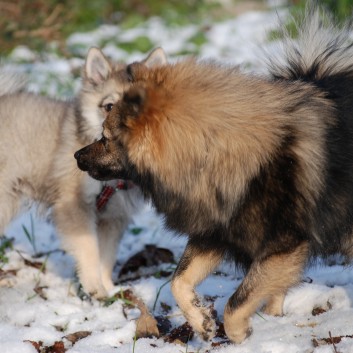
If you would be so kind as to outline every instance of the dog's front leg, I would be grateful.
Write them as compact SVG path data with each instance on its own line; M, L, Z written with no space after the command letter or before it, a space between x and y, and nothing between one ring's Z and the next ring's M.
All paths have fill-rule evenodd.
M112 279L112 274L116 259L116 252L120 238L127 225L127 218L119 217L117 211L115 217L112 216L107 218L98 217L97 231L99 244L100 258L101 272L101 276L102 282L107 291L110 292L114 287Z
M72 202L57 203L53 210L56 225L60 235L63 247L67 251L75 258L79 279L86 293L98 299L106 297L108 294L102 283L100 268L100 257L98 240L96 228L96 218L94 214L88 206L84 206L77 204L74 199Z
M308 251L308 244L304 242L292 250L271 255L267 255L261 259L254 261L243 281L236 291L230 298L225 309L224 316L224 328L229 339L236 343L240 343L251 333L250 322L250 318L263 302L267 302L265 311L272 314L282 314L282 307L284 295L290 287L298 283L307 259Z
M222 261L222 255L213 251L200 251L199 248L193 245L189 242L175 272L171 285L172 291L176 301L186 318L195 331L201 335L203 339L208 340L214 337L216 326L210 309L202 305L202 301L195 291L195 287L210 274L210 272Z

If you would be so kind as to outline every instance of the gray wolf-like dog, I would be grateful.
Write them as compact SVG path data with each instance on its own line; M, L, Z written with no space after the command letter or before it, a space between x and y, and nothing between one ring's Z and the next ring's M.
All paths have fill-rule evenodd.
M121 98L123 91L131 84L125 64L111 63L98 48L91 48L87 55L82 77L82 87L76 99L69 101L62 101L27 92L23 80L17 75L0 72L0 119L1 123L0 136L0 235L19 209L23 199L35 201L51 209L54 223L61 238L63 248L74 257L77 264L77 272L84 291L88 294L100 298L107 296L109 291L113 288L112 275L118 241L134 213L141 204L140 191L138 187L114 192L108 203L99 211L96 206L96 200L103 187L111 186L113 191L117 186L117 180L106 183L99 182L78 170L73 156L73 152L101 136L102 123L113 104ZM165 57L164 53L159 47L140 63L151 67L158 62L164 63Z

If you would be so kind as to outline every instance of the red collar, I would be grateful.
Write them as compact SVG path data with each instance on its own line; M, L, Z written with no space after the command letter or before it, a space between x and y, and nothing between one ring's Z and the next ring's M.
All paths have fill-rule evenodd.
M131 181L127 180L118 179L115 187L108 185L104 185L99 195L97 195L96 202L96 207L98 211L102 211L114 193L118 190L126 190L130 189L134 187L134 185Z

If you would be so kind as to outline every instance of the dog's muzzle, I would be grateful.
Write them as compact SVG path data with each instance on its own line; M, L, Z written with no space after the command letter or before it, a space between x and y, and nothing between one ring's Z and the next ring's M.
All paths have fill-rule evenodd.
M99 159L100 155L97 156L96 144L94 143L83 148L77 151L74 155L77 161L78 168L87 173L93 178L98 180L105 181L114 179L118 179L119 177L118 173L107 166L103 165L99 162L100 158Z

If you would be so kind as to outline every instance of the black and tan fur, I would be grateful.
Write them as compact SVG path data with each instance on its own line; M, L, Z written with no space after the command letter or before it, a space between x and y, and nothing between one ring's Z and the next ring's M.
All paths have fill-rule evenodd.
M210 310L203 306L194 289L223 259L233 260L245 270L246 274L243 281L228 301L224 314L224 322L227 335L233 342L242 342L250 332L249 318L261 305L268 314L281 315L284 297L289 288L297 284L309 259L316 255L326 256L339 252L352 259L353 253L353 49L348 40L348 30L322 26L318 10L308 10L306 18L300 28L299 41L283 40L284 58L278 63L272 58L270 65L271 77L260 77L244 74L237 68L213 62L190 59L149 69L138 63L130 65L129 72L134 83L112 110L103 126L103 139L75 153L79 167L95 178L103 180L119 177L128 177L140 186L146 197L151 198L158 211L164 213L167 226L189 237L188 243L172 281L172 290L178 304L192 326L207 340L214 335L215 327Z

